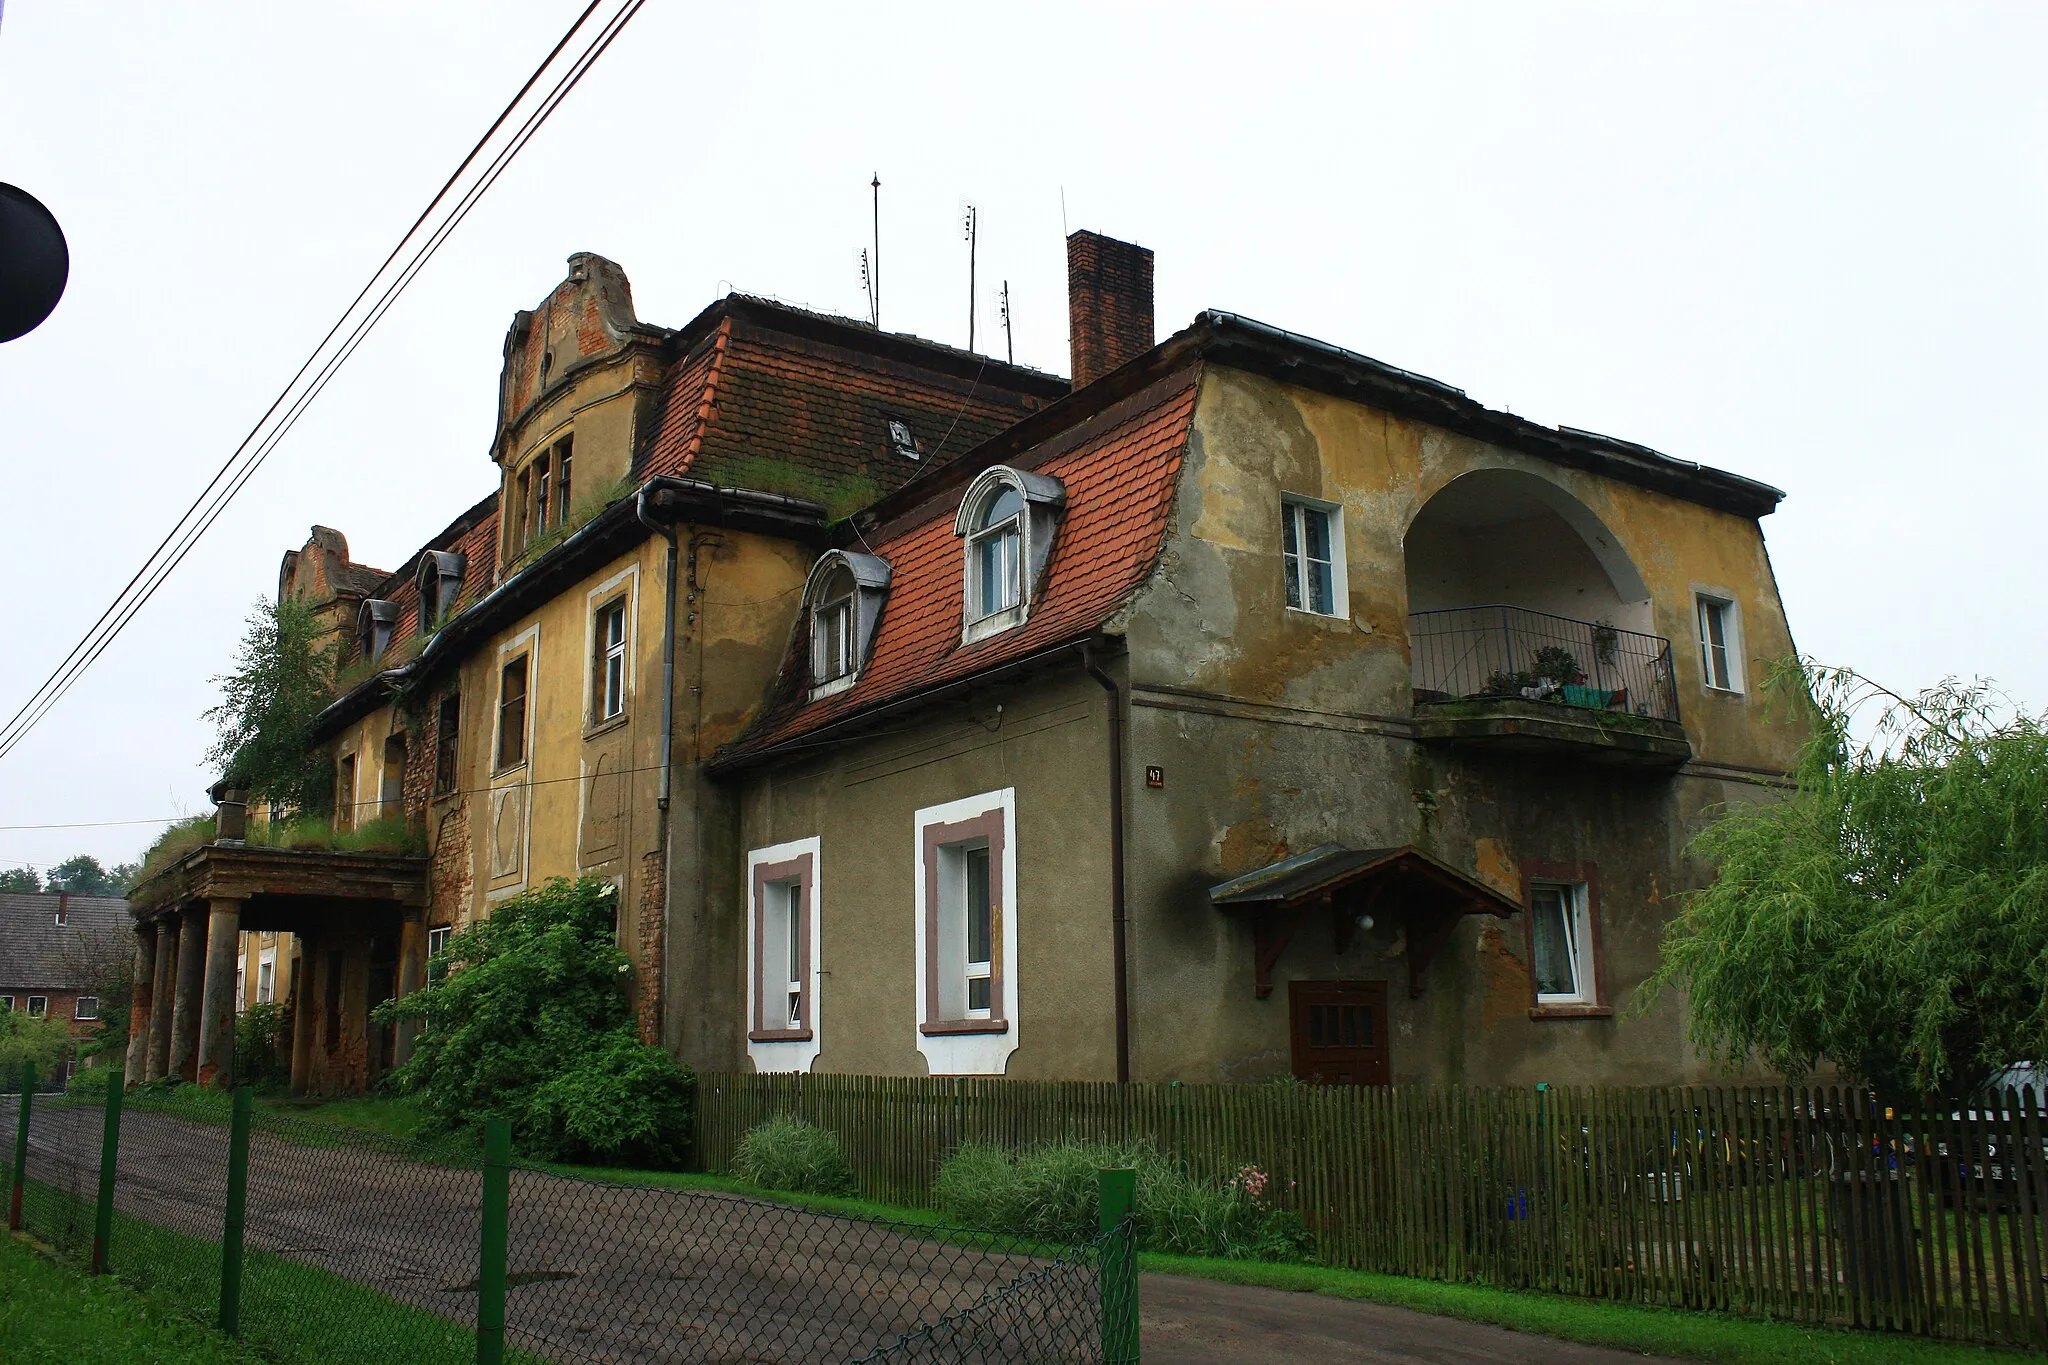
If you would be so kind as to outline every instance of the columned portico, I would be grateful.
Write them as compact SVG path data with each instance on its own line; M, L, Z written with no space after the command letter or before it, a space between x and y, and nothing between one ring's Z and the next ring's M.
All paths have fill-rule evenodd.
M379 1028L369 1017L377 1004L417 988L423 978L426 860L412 855L278 848L223 840L196 850L132 889L129 898L139 919L138 933L154 933L154 970L144 1045L143 1080L170 1073L207 1085L232 1085L236 1068L236 960L242 932L281 932L296 935L300 971L291 997L293 1093L360 1093L409 1052L410 1035Z

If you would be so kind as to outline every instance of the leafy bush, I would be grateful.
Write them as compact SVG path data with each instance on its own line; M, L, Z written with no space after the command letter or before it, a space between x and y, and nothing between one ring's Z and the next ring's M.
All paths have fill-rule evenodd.
M766 1189L830 1195L853 1195L858 1188L845 1159L838 1135L800 1119L776 1118L755 1126L742 1137L732 1162L733 1175Z
M616 890L608 881L558 879L497 905L490 917L457 932L437 957L429 984L406 998L380 1005L373 1016L379 1024L415 1019L422 1024L411 1059L390 1077L392 1087L413 1097L438 1131L474 1127L495 1116L510 1120L517 1148L539 1159L675 1166L689 1145L693 1077L660 1049L639 1042L628 992L630 963L613 938Z
M236 1080L264 1090L288 1081L291 1019L289 1007L280 1003L255 1003L247 1006L237 1017L236 1024L234 1073Z
M1540 678L1547 678L1558 684L1574 684L1582 681L1584 675L1572 653L1561 646L1549 645L1536 650L1532 661L1534 674Z
M1250 1166L1222 1185L1195 1179L1149 1146L1067 1142L1016 1153L973 1142L962 1146L942 1167L934 1192L939 1206L951 1218L970 1225L995 1228L1056 1241L1084 1241L1098 1235L1099 1170L1127 1166L1137 1171L1137 1223L1143 1248L1180 1254L1274 1261L1303 1260L1312 1242L1298 1216L1267 1201L1267 1176Z
M20 1009L0 1010L0 1077L15 1078L25 1062L34 1062L39 1076L46 1078L54 1074L56 1067L71 1050L72 1040L67 1022L51 1015L35 1018Z

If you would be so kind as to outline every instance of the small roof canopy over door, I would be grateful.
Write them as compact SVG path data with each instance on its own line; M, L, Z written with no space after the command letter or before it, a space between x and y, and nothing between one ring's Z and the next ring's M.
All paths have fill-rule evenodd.
M1481 913L1505 919L1522 907L1488 884L1447 865L1412 846L1355 850L1331 842L1209 888L1210 902L1220 910L1249 919L1254 929L1256 998L1272 994L1272 969L1301 926L1318 912L1330 915L1335 953L1346 952L1363 918L1394 925L1405 941L1411 999L1423 995L1428 966L1462 916Z

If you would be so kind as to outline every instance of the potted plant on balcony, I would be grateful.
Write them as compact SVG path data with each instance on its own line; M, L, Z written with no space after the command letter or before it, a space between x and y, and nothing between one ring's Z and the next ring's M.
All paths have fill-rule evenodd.
M1532 660L1532 671L1538 679L1548 679L1560 688L1581 682L1585 676L1574 655L1562 646L1550 645L1536 650Z
M1601 664L1612 668L1617 662L1619 633L1617 627L1603 618L1592 623L1592 640L1596 657Z

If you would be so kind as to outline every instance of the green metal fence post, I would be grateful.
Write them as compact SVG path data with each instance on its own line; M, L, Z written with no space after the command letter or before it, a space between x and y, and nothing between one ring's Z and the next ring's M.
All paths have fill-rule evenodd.
M501 1365L504 1353L509 1211L510 1121L493 1118L487 1121L483 1173L477 1319L477 1365Z
M10 1186L9 1209L9 1229L18 1232L22 1225L25 1173L31 1118L31 1108L36 1072L33 1062L24 1062L21 1071L21 1090L17 1132L13 1156Z
M118 1161L121 1114L124 1092L123 1077L116 1075L108 1086L103 1126L103 1140L100 1164L91 1269L94 1274L108 1274L111 1235Z
M1129 1226L1136 1204L1136 1173L1134 1169L1104 1169L1099 1172L1099 1224L1102 1234L1122 1233L1101 1242L1100 1286L1103 1360L1110 1365L1136 1365L1140 1358L1140 1339L1134 1226Z
M243 1263L249 1144L253 1105L253 1092L248 1085L235 1088L232 1101L226 1206L223 1226L220 1294L220 1330L231 1337L238 1334Z

